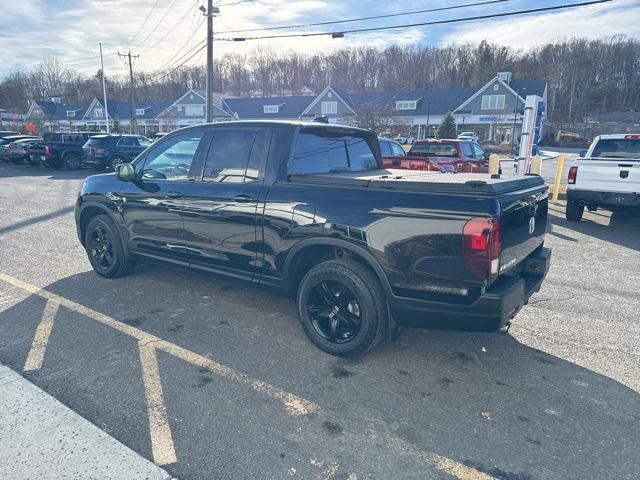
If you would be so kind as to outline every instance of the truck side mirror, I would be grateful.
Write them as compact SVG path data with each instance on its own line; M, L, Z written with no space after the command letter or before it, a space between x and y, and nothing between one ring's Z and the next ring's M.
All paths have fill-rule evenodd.
M585 150L581 150L579 153L579 157L582 158L586 157L586 155L587 151Z
M119 180L127 182L132 181L136 178L136 174L134 165L130 163L124 163L116 166L116 175Z

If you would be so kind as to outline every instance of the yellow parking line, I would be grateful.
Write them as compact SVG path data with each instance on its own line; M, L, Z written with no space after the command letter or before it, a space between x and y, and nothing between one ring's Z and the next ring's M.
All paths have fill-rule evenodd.
M152 345L139 344L139 351L142 369L142 373L147 403L152 451L154 460L157 465L164 465L174 463L177 461L171 430L168 422L157 358L156 350Z
M28 292L39 296L115 329L138 340L145 384L145 391L149 408L150 428L154 450L154 461L170 463L175 462L175 453L164 405L157 362L156 350L162 350L188 363L205 368L215 374L248 386L254 390L281 402L291 415L307 415L314 412L320 412L320 407L314 403L262 381L236 371L210 359L117 320L109 316L11 276L0 272L0 280ZM381 438L387 447L401 453L407 453L423 462L460 480L496 480L492 476L438 454L427 452L395 435L372 432L371 438Z
M46 304L43 313L41 321L38 326L28 355L23 370L26 371L39 370L42 366L45 352L53 326L54 319L60 305L59 303L53 300L49 299Z
M0 272L0 280L31 293L56 302L69 309L117 330L136 339L142 344L148 344L153 343L154 348L165 351L187 362L207 369L213 373L246 385L254 390L270 397L282 403L289 414L296 415L306 415L320 409L317 405L305 399L282 390L261 380L255 379L234 370L210 359L148 333L73 301L50 292L11 276Z

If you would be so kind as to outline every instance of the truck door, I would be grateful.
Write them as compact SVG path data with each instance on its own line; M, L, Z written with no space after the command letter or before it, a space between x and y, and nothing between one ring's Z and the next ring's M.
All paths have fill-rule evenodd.
M263 127L229 126L216 129L210 146L189 195L185 198L184 215L186 252L192 265L233 274L250 280L257 271L263 254L258 246L262 235L257 216L270 135L269 129Z

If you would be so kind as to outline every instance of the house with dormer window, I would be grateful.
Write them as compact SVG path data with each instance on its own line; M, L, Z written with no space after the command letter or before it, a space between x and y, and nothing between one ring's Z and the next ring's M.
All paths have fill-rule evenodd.
M330 84L317 95L309 95L237 98L215 93L212 100L213 122L241 119L311 120L323 116L333 123L355 124L360 111L373 106L392 121L395 130L410 133L415 138L420 139L435 135L438 126L449 111L453 114L459 131L474 131L482 141L508 142L514 132L518 135L522 119L521 112L527 95L535 95L546 101L548 84L543 80L513 80L511 72L501 72L480 88L442 88L419 90L375 92L350 92ZM86 105L63 104L59 98L47 102L33 101L26 120L37 117L43 119L46 129L80 130L88 128L105 130L105 109L111 126L116 117L124 130L128 129L135 114L140 133L147 134L170 131L176 128L204 123L206 118L206 92L192 88L175 101L140 101L133 111L131 103L108 99L106 108L102 100L95 98Z

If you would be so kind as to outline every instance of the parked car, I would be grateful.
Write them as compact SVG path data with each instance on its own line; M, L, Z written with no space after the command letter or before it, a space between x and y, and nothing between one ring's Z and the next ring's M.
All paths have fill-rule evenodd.
M391 177L383 168L377 136L369 130L321 123L234 121L188 127L167 135L130 163L119 165L113 174L89 176L84 183L75 206L76 231L95 272L110 279L128 274L134 257L158 259L282 289L296 298L301 326L314 344L328 353L342 356L361 354L404 325L491 330L505 327L541 285L549 266L551 250L544 247L548 191L541 176L494 178L475 174L439 175L412 172Z
M640 207L640 134L611 134L596 137L588 150L580 152L580 156L569 169L567 195L566 218L571 221L578 221L582 218L585 206L592 211L602 208L614 211L626 207Z
M26 138L13 141L9 144L7 155L9 160L16 164L29 164L30 152L33 145L42 140L39 138Z
M380 148L382 157L402 157L407 155L404 149L401 144L392 139L383 137L379 137Z
M154 134L152 138L152 141L156 141L162 138L168 134L168 132L158 132Z
M147 138L140 135L114 134L102 134L93 136L83 145L83 152L82 163L86 165L91 165L97 170L103 170L106 168L114 169L117 165L131 161L153 143Z
M473 132L461 132L457 137L457 139L461 140L465 140L477 143L479 139L477 134Z
M464 172L477 173L488 173L488 155L477 143L464 140L448 140L430 139L416 141L411 147L406 157L384 157L384 168L414 170L440 171L447 173L460 173Z
M401 144L413 144L414 140L414 137L410 135L400 135L396 137L393 140Z
M93 132L62 133L52 132L47 132L43 134L43 140L32 147L30 155L29 163L34 166L44 164L52 168L57 169L65 168L70 169L76 169L80 168L82 162L83 146L90 137L97 134Z
M15 136L20 134L18 132L10 131L0 131L0 138L2 138L10 136Z
M9 161L9 150L12 142L19 140L26 139L36 139L39 137L32 135L24 135L16 135L4 137L0 138L0 159L3 161Z

